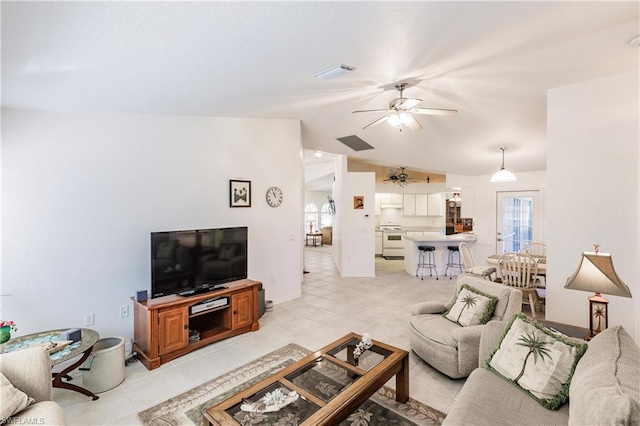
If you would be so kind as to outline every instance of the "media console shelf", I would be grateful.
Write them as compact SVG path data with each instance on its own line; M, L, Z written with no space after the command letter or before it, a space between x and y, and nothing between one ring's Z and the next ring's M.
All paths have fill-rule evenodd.
M172 295L140 302L134 301L134 350L143 364L150 370L187 353L214 342L259 329L258 314L258 296L259 282L246 279L225 284L227 288L192 296L182 296ZM227 297L227 304L192 314L190 308L205 301ZM198 341L189 341L190 330L197 330L200 337Z

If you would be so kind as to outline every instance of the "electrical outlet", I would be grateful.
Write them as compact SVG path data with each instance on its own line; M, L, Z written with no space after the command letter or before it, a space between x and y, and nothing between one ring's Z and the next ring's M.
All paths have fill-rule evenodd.
M85 314L84 319L84 326L93 326L95 323L95 314L93 313L89 313L91 314Z
M121 306L120 309L120 318L125 318L129 316L129 306Z

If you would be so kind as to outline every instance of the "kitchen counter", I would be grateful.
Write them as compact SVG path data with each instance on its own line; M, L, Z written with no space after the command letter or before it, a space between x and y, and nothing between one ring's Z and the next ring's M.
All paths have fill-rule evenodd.
M460 233L462 234L445 235L439 234L441 235L415 236L407 236L405 240L410 240L418 242L422 242L426 243L431 242L439 242L444 241L453 242L450 244L456 244L460 242L474 242L478 239L475 234L468 234Z
M418 249L418 245L431 245L435 247L434 257L435 257L436 268L439 276L444 276L448 259L448 251L447 246L452 245L457 245L461 242L465 242L471 246L478 240L475 234L463 234L445 235L411 236L406 236L404 240L405 244L404 256L405 266L405 271L409 274L415 276L420 253ZM424 271L428 275L428 271ZM456 274L459 273L456 269Z

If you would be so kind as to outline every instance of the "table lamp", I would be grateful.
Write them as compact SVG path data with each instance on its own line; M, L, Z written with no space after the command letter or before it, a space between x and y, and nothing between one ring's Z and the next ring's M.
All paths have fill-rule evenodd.
M564 288L584 291L595 292L593 296L589 297L590 337L594 336L608 327L608 300L601 296L604 294L612 295L631 298L632 296L629 288L618 276L614 268L611 255L604 253L599 253L599 246L594 244L594 252L583 252L581 262L577 270L567 280Z

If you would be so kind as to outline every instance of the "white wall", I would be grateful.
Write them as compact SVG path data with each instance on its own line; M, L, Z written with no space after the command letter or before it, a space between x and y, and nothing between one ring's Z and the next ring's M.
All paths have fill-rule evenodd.
M375 277L375 172L347 172L347 156L339 156L336 162L336 179L333 191L336 204L336 214L334 218L333 239L333 252L337 267L343 277ZM364 196L364 209L354 209L353 196Z
M300 121L294 120L275 120L111 114L56 113L2 110L2 224L2 292L15 294L2 299L3 318L17 320L20 334L55 328L82 327L84 314L95 312L95 328L102 335L132 336L133 318L119 319L119 306L132 305L129 299L136 289L150 289L150 232L155 231L237 226L249 226L249 278L264 282L267 297L277 302L300 297L302 276L302 215L303 177ZM229 179L252 180L252 208L229 208ZM284 191L284 203L273 209L266 204L265 193L269 186L278 186Z
M609 296L609 325L621 324L640 343L640 305L639 190L638 184L640 157L639 143L640 125L638 73L613 76L555 89L548 91L548 122L549 150L547 163L548 193L547 241L549 245L548 288L547 318L588 328L588 293L563 289L566 280L578 266L583 251L593 251L593 244L600 244L602 252L611 253L618 275L631 289L632 299Z
M526 172L516 174L518 181L506 183L490 183L491 175L477 176L470 176L451 174L447 174L447 187L462 187L462 206L466 203L474 203L472 208L474 223L473 229L477 236L477 240L472 249L477 263L482 265L487 256L496 253L496 242L497 192L502 191L515 191L538 190L540 195L542 215L545 218L545 196L546 171ZM471 188L474 195L472 200L465 196L464 188ZM543 219L542 227L546 226Z

